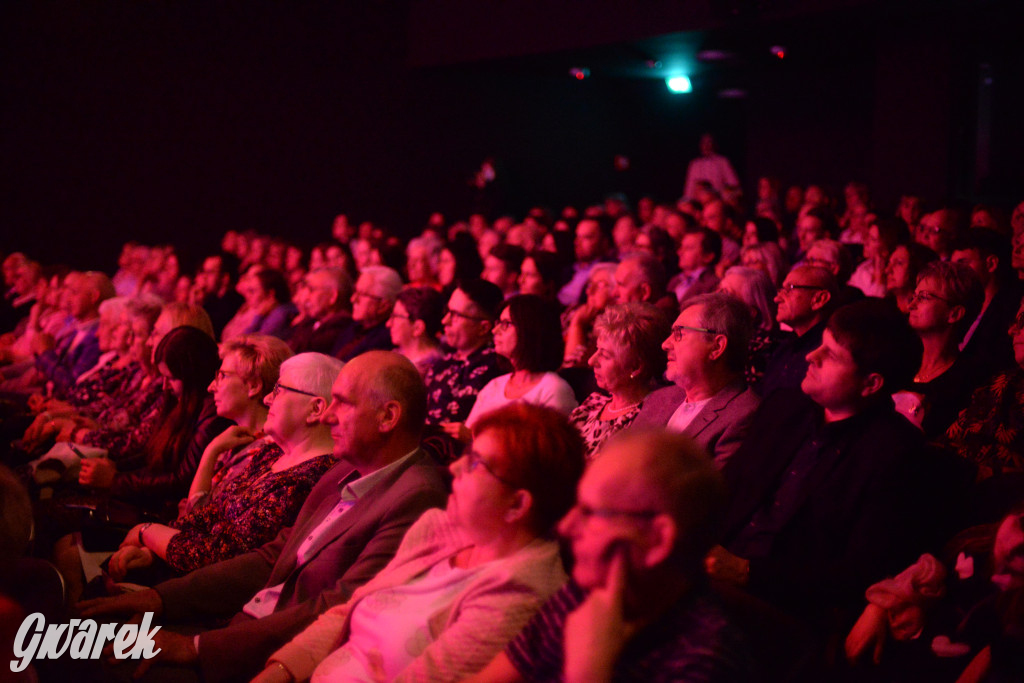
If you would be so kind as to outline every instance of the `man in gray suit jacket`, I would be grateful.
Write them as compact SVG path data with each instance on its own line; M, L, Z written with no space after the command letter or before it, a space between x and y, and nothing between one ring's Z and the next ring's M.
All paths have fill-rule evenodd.
M393 556L406 530L425 509L445 505L446 491L438 467L417 447L426 411L425 388L418 372L406 358L392 352L372 351L350 360L336 379L323 421L330 425L336 454L343 461L325 475L309 495L293 527L283 530L275 540L249 553L198 570L145 591L81 604L83 615L153 611L172 621L193 624L231 617L229 624L190 637L161 629L153 639L162 650L155 660L143 661L140 669L158 661L179 665L172 669L154 670L162 680L198 680L200 671L204 681L248 680L261 670L269 655L301 631L327 608L347 601L354 589L374 576ZM301 390L281 387L296 400L304 398Z
M655 391L646 398L633 425L663 426L687 434L708 451L719 468L738 449L744 438L752 415L759 403L758 397L744 383L744 369L752 326L752 318L746 306L734 297L721 293L699 295L686 301L663 347L668 353L666 376L674 385Z

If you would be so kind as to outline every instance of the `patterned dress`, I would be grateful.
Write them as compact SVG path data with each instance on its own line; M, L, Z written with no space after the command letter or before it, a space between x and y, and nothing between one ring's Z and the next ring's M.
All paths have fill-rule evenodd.
M600 416L605 407L611 400L610 396L595 391L587 397L582 404L572 411L569 417L570 422L577 428L583 437L586 450L586 457L588 461L593 460L603 443L614 434L630 425L639 413L642 407L642 401L624 413L609 420L601 420Z
M454 351L448 352L434 362L427 372L425 379L428 407L427 424L435 425L445 422L465 422L474 404L478 393L491 380L509 371L503 357L499 356L491 346L485 346L473 352L464 360L459 358Z
M278 445L268 442L253 454L249 465L241 475L216 491L207 505L196 509L176 522L179 533L173 537L167 548L166 559L169 566L178 572L183 573L238 555L272 540L281 529L292 524L310 491L325 472L336 463L329 453L312 458L281 472L272 472L272 466L283 454Z
M977 464L979 481L999 473L1024 472L1024 370L1017 369L1011 372L997 375L989 384L978 389L973 393L970 404L949 428L940 442L950 446L962 457Z

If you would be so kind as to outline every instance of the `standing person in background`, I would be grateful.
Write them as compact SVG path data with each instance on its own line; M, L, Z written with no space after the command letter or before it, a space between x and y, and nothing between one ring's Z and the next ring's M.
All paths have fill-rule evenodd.
M697 198L697 186L700 181L708 182L716 192L720 193L728 187L740 185L739 180L728 159L717 153L714 137L708 132L701 136L699 146L700 156L692 160L689 164L686 176L683 198L688 200Z

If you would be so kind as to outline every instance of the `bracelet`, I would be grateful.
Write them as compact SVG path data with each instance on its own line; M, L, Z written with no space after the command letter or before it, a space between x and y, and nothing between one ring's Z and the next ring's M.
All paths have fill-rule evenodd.
M138 534L138 542L141 547L145 547L143 536L144 532L153 524L151 523L145 523L140 526Z

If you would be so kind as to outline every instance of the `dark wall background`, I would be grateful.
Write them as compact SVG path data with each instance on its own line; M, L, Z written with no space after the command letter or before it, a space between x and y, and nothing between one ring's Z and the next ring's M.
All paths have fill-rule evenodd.
M332 216L341 210L407 233L422 224L432 209L463 216L471 203L466 180L487 154L499 158L507 210L597 201L610 191L649 192L664 200L676 197L700 132L712 129L748 184L765 172L796 182L819 181L838 187L851 178L866 179L885 201L910 188L934 199L988 197L1010 201L1022 193L1019 91L1024 70L1010 15L1018 3L951 3L946 11L887 13L871 2L823 2L831 11L810 12L806 3L781 3L771 16L753 16L750 3L654 3L653 19L626 21L623 8L571 25L562 12L543 22L544 3L524 3L514 26L505 15L467 16L464 3L233 2L5 2L0 10L0 184L0 249L23 249L45 261L109 267L123 240L172 241L201 255L229 228L252 228L312 244L327 235ZM753 54L737 64L703 67L694 76L695 93L672 97L661 80L627 77L615 64L643 54L658 28L692 31L690 43L730 42ZM780 40L792 48L782 63L764 57L766 46ZM593 64L593 77L578 83L566 74L582 60ZM979 64L995 74L988 99L979 95ZM743 87L745 100L718 98L722 87ZM988 130L985 163L979 164L978 129ZM616 153L630 157L629 172L613 170Z

